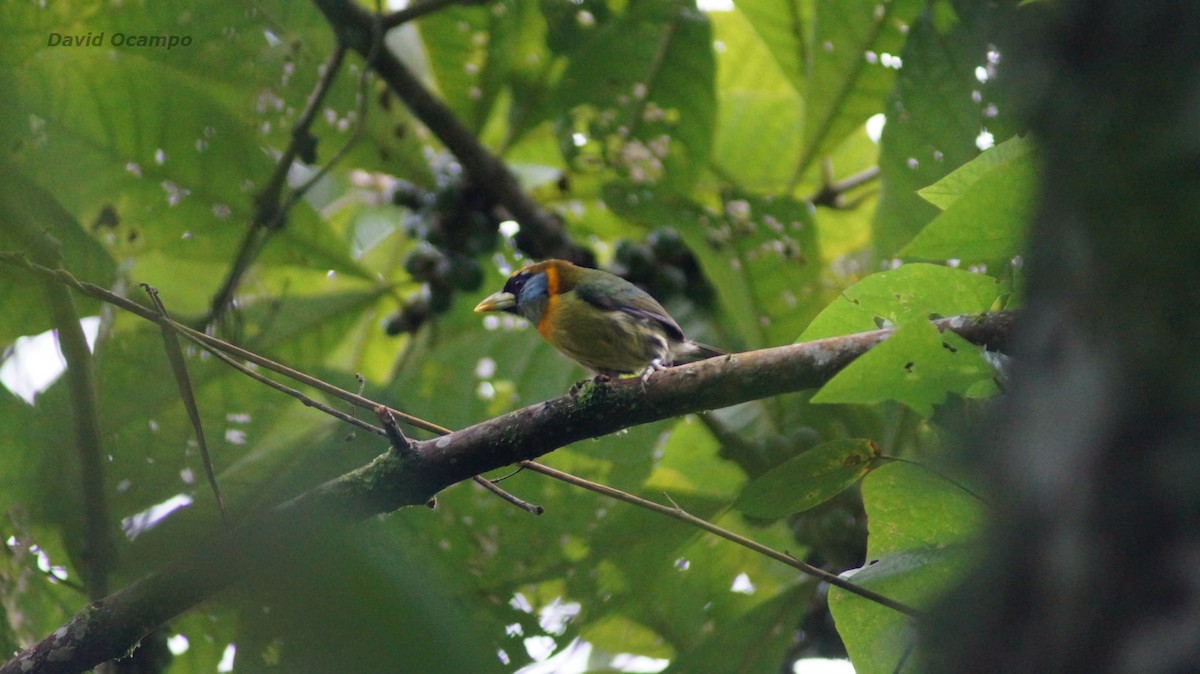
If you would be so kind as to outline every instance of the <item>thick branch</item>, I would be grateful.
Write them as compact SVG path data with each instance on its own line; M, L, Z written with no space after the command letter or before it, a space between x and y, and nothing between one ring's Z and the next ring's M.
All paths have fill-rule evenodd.
M386 452L367 465L316 488L203 545L204 554L186 554L178 562L84 609L50 636L0 667L0 674L34 671L49 673L79 672L124 654L148 632L256 570L270 567L266 555L296 554L322 521L346 524L405 506L424 504L441 489L484 472L539 456L581 439L595 437L640 424L819 386L848 364L890 335L892 330L882 330L722 357L656 372L644 386L636 379L587 386L577 394L539 403L436 439L412 443L410 452ZM972 342L1007 350L1014 314L1003 312L972 319L954 318L935 321L940 330L953 330Z

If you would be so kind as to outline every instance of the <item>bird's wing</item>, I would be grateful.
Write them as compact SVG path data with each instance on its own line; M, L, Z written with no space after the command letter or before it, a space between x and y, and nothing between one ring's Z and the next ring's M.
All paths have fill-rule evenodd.
M652 296L631 284L616 288L607 288L603 290L593 287L586 283L580 283L575 286L574 290L581 299L605 311L619 311L645 321L659 324L666 331L667 335L677 341L684 341L682 330L666 311Z

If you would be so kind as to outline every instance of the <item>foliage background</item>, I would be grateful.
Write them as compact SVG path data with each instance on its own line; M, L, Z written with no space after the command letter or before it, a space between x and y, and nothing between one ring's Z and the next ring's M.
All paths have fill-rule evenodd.
M946 432L971 420L994 387L994 366L975 349L927 329L925 318L1002 308L1019 288L1020 231L1032 190L1033 162L1000 88L1005 61L994 42L1028 10L972 3L749 0L708 12L675 0L504 1L446 7L388 33L386 43L416 74L602 265L643 282L660 296L690 336L737 351L897 325L897 336L822 389L643 427L558 450L548 464L659 501L664 493L691 512L838 573L872 563L856 579L892 597L923 606L961 572L981 506L966 491L925 468L878 459L850 476L798 460L816 448L837 457L869 440L884 455L938 465ZM437 510L405 510L348 531L330 531L323 551L274 568L172 622L158 637L187 636L165 672L212 671L232 643L237 671L395 671L511 671L578 638L592 644L590 671L610 671L619 652L664 659L672 671L777 671L801 656L849 653L859 672L893 671L909 647L909 624L894 613L825 589L785 567L668 521L534 475L518 474L503 485L548 511L535 519L468 483L442 493ZM335 42L328 21L314 4L269 1L211 6L141 2L5 3L0 9L0 126L6 182L0 195L0 251L30 249L14 221L30 218L63 243L63 267L79 277L141 300L137 283L151 283L177 318L202 322L246 238L257 204ZM362 60L351 54L317 112L315 159L289 171L293 186L325 163L361 123L361 136L272 233L214 330L246 347L348 389L363 375L366 396L456 429L559 394L584 375L517 321L480 319L470 307L528 258L511 236L494 233L505 214L479 195L454 157L376 78L365 79L365 119L359 112ZM101 318L95 353L111 536L118 551L110 584L117 588L166 563L219 526L215 505L155 326L86 300L80 311ZM73 402L60 382L30 402L0 391L0 497L8 552L0 576L5 653L38 640L86 603L79 589L47 578L47 564L76 581L83 563L80 486L85 480L64 428ZM382 446L194 352L187 361L225 498L234 513L253 513L370 460ZM19 268L0 266L0 345L51 328L41 288ZM193 44L173 49L45 46L50 34L187 34ZM136 518L181 493L193 503L143 531ZM887 116L878 142L868 135L868 119ZM815 482L824 490L805 501L795 495Z

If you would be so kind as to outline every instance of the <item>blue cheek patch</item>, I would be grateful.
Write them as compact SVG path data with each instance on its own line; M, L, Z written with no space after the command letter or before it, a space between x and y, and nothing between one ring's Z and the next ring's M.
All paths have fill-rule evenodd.
M539 273L528 278L519 291L518 296L518 305L528 302L532 303L536 302L539 298L543 299L548 297L548 279L546 275Z

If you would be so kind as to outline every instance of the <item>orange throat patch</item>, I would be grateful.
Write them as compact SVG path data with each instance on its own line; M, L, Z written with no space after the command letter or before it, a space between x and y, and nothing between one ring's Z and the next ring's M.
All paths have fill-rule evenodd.
M548 334L551 329L551 316L556 311L559 300L558 294L560 282L558 271L553 265L547 265L544 270L547 278L547 301L542 313L537 322L536 326L538 331L543 337L548 339Z

